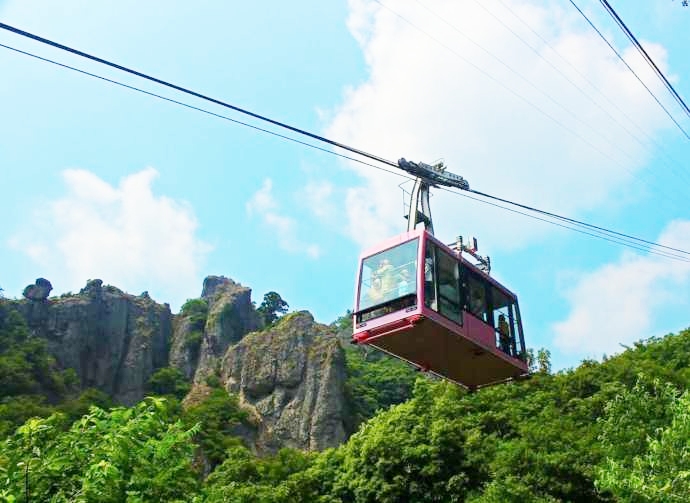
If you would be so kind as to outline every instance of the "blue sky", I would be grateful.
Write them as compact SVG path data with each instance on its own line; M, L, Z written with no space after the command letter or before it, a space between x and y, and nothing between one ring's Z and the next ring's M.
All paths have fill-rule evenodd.
M473 188L652 240L690 250L688 141L568 2L440 0L296 2L116 2L0 0L1 21L391 159L444 160L451 170L466 177ZM219 119L124 89L0 48L0 195L5 216L0 222L0 285L11 298L39 276L50 279L57 294L82 288L87 279L97 277L135 294L144 291L177 309L185 299L198 296L204 276L221 273L251 287L258 302L266 291L277 290L295 309L310 309L319 321L330 322L350 307L358 250L403 229L401 179ZM458 233L479 237L481 251L491 255L495 276L519 295L529 347L548 347L558 368L620 350L620 344L690 326L690 269L688 264L639 253L439 191L431 200L437 235L450 242ZM690 100L689 9L671 0L611 3L670 78L680 94ZM2 31L0 42L241 120L240 116ZM690 124L595 0L578 2L687 131Z

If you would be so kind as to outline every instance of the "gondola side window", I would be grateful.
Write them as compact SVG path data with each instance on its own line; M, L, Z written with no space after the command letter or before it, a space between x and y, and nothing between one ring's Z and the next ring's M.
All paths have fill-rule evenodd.
M507 354L514 357L519 357L523 352L521 341L519 313L516 299L494 287L492 288L493 314L496 321L497 347Z
M459 275L458 264L455 258L443 251L437 249L438 295L439 313L457 323L461 323L461 308L459 286Z
M416 269L418 240L415 239L374 255L363 260L360 277L358 307L358 311L366 310L372 307L387 304L394 300L416 294Z
M436 288L436 247L433 243L426 241L426 247L424 265L424 298L425 306L438 312Z
M491 324L491 320L489 310L489 305L487 299L487 284L480 278L469 272L466 276L465 286L467 297L467 308L471 314L485 323Z

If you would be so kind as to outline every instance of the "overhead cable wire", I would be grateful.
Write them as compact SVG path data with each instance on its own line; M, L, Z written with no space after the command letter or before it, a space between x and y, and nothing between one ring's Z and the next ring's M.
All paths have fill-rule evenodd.
M605 9L619 26L643 57L648 64L660 79L686 114L690 117L690 109L681 96L677 92L673 86L646 51L638 40L619 16L607 0L599 0Z
M666 187L659 185L656 181L643 180L639 174L630 169L613 156L603 150L572 128L568 126L548 112L524 96L505 84L500 80L471 61L464 56L423 29L392 8L386 5L379 0L373 0L378 4L427 37L437 44L444 48L510 93L533 108L566 131L603 156L636 179L645 187L649 185L653 186L658 190L665 193L666 196L670 196L670 192L666 192ZM615 148L619 145L607 142ZM582 123L589 129L589 125ZM679 193L678 196L685 195ZM623 152L628 156L627 152Z
M630 236L580 221L559 215L477 191L471 190L474 194L496 200L534 212L539 213L546 217L557 219L576 225L599 229L602 234L617 235L628 239L615 240L604 235L597 235L566 225L520 211L509 208L456 191L441 187L443 190L487 204L494 206L538 220L569 229L632 248L678 260L686 260L685 258L657 251L652 246L674 250L673 248ZM413 180L415 178L403 173L393 171L356 158L352 157L305 142L287 136L198 107L102 76L0 43L0 47L92 77L131 90L147 95L244 126L293 142L346 159L408 179ZM398 168L399 166L369 153L366 157ZM334 141L325 139L326 143L342 145L348 151L358 153L363 151L349 147ZM651 244L647 249L639 246L640 242ZM305 132L308 137L320 138L320 136ZM300 131L296 128L286 125L287 130ZM251 112L247 113L258 118L263 117ZM267 118L265 120L273 124L278 122ZM682 250L676 250L685 254L690 254ZM638 241L634 245L630 240Z
M684 262L690 262L689 258L677 254L654 249L650 246L646 246L641 244L634 244L622 238L617 238L608 236L604 232L589 231L570 225L557 222L495 203L471 196L463 192L444 187L440 187L441 190L498 208L517 214L536 220L551 224L565 229L570 230L599 239L630 248L671 259L678 260ZM652 245L668 248L655 243ZM689 252L678 250L685 255ZM511 201L507 204L513 204ZM557 217L563 220L561 217Z
M496 61L517 77L547 98L551 102L574 118L579 123L589 128L593 126L583 120L574 112L556 99L499 57L481 45L445 18L429 7L423 4L420 0L416 0L417 5L418 4L435 18L450 28ZM603 138L612 147L620 151L632 160L633 158L630 153L621 148L619 144L614 142L600 131L596 133ZM595 105L599 105L590 98L592 97L585 93L571 80L561 72L561 73L574 87L582 92L585 97L593 101ZM613 117L609 114L610 117L620 126L625 129L625 127ZM537 55L544 59L539 53L528 45ZM551 65L554 69L558 71L557 67ZM604 109L599 106L600 109L606 113Z
M329 149L315 145L263 128L199 107L186 103L155 93L105 77L47 58L19 49L0 43L0 47L70 70L137 92L215 117L265 133L314 149L324 152L380 170L384 171L391 174L411 179L413 178L397 171L393 171Z
M573 0L569 0L569 1L591 27L607 45L615 54L618 58L636 78L647 91L650 95L663 110L666 114L674 123L686 138L690 140L690 136L651 90L642 80L639 76L625 60L622 56L594 24L589 18L577 5Z
M527 210L582 226L604 232L631 240L666 249L685 254L690 256L690 252L660 244L640 238L631 235L610 230L605 228L566 217L557 214L505 199L475 190L469 188L468 192L488 198L513 205Z
M497 0L508 12L533 34L563 62L567 65L599 95L618 112L640 133L644 136L648 143L643 142L636 134L631 131L600 104L570 79L557 67L553 64L502 20L487 8L478 0L473 1L501 24L519 40L559 73L582 93L641 145L646 148L655 147L665 156L664 163L673 172L687 183L690 183L690 175L685 168L669 155L663 145L658 142L652 135L647 132L631 117L609 97L571 62L556 48L537 31L518 13L502 0Z
M254 118L331 145L397 168L397 163L354 148L324 137L267 117L189 89L177 85L104 59L67 46L9 25L0 22L0 28L71 53L76 55L119 70L172 89L216 104Z

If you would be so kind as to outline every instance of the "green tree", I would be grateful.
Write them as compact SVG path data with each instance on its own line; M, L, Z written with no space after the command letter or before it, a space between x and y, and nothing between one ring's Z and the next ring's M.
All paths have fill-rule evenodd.
M198 427L187 428L171 417L169 409L164 399L150 398L131 408L115 408L108 412L95 407L66 431L61 427L65 417L57 414L45 419L31 419L0 446L0 470L3 479L1 496L15 501L90 502L136 502L189 501L198 491L198 480L192 464L195 446L191 440L198 431ZM25 499L27 486L30 495Z
M247 413L240 408L238 397L221 388L213 388L208 396L198 403L186 409L182 416L183 423L191 427L196 424L201 425L195 439L212 468L224 461L227 455L227 449L240 445L240 441L236 435L236 428L247 420Z
M650 384L642 377L632 390L627 390L606 405L606 415L602 420L604 426L601 438L607 452L607 458L598 472L597 485L600 489L611 491L620 501L637 502L686 502L690 491L690 395L688 391L679 396L675 387L669 384L662 384L657 380Z
M263 301L257 310L263 320L265 325L268 326L274 323L280 315L286 313L289 307L288 303L284 301L278 293L271 291L264 295Z
M180 370L174 367L163 367L154 373L150 378L148 384L148 388L153 394L164 396L169 395L179 399L184 398L191 388L191 385Z

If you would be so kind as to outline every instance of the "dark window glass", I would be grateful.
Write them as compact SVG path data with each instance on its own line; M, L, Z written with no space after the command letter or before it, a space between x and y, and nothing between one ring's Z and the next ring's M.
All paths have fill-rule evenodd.
M436 289L436 246L430 242L426 242L426 248L424 266L424 301L426 306L438 312Z
M458 263L454 257L445 252L437 250L438 298L439 312L443 315L457 323L461 323L461 309L459 289L459 282Z

